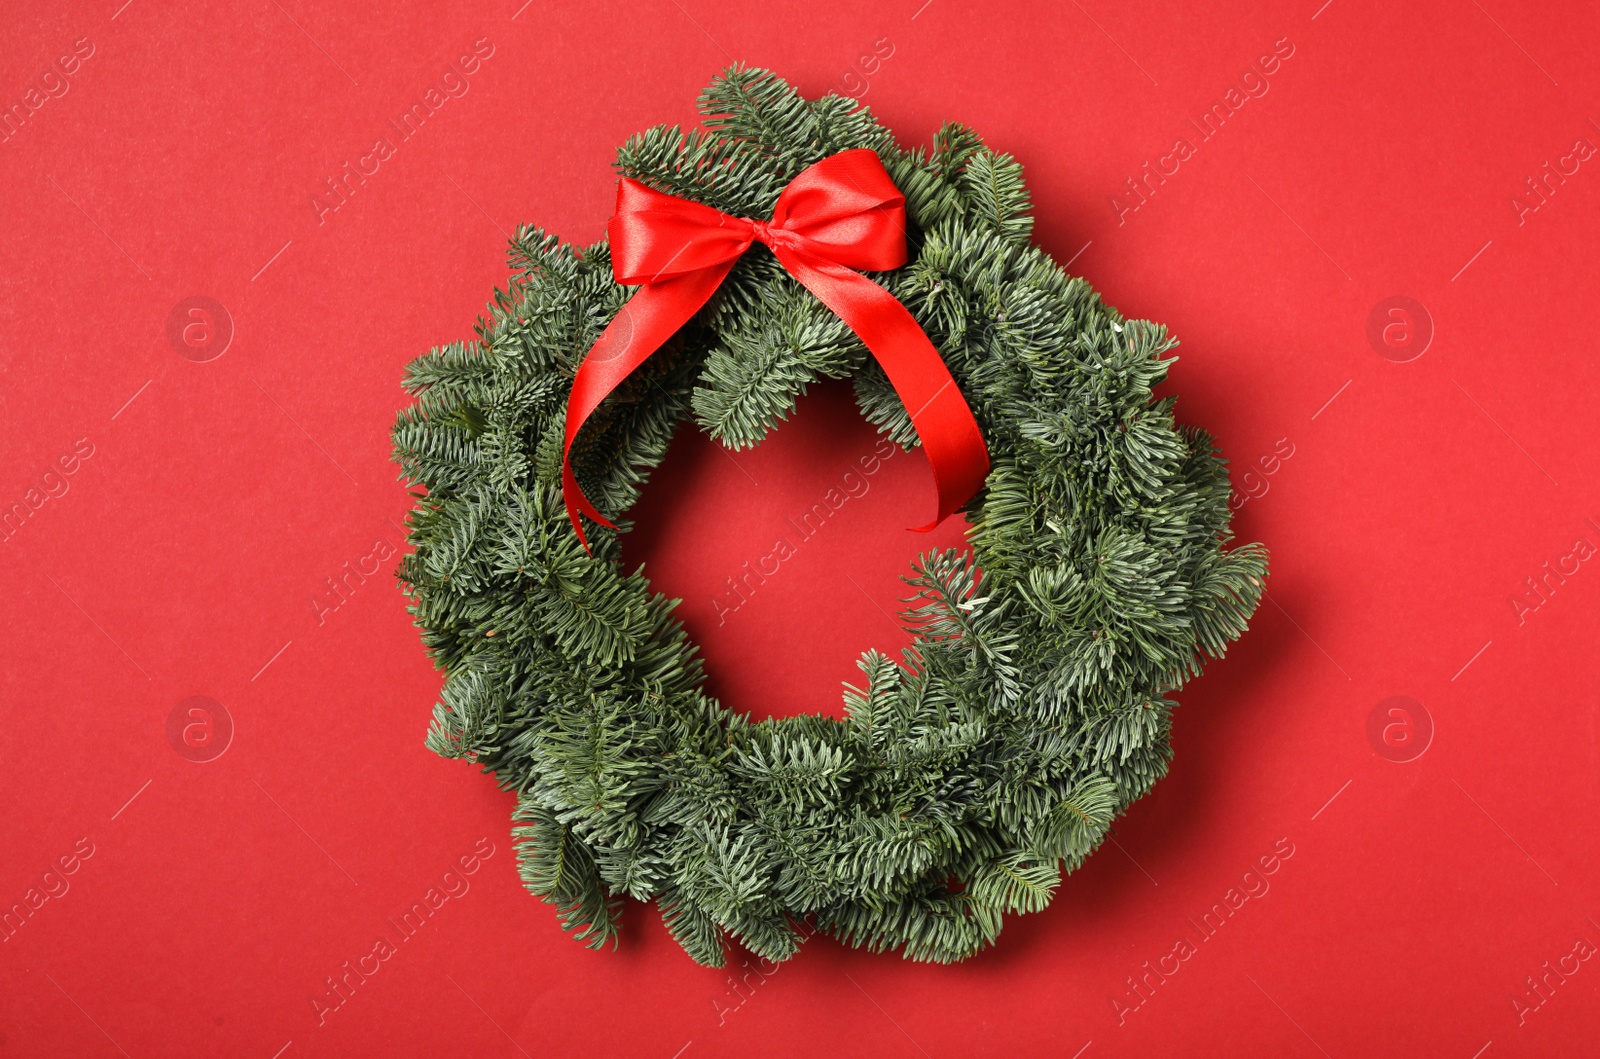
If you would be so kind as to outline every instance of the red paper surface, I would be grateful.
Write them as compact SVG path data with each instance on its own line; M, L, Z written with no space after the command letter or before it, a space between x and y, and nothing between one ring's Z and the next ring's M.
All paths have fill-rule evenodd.
M406 5L249 0L220 5L15 2L3 14L0 234L0 504L23 503L0 547L5 606L0 907L28 906L0 934L0 1054L22 1056L1007 1055L1558 1056L1587 1054L1600 1027L1596 841L1597 526L1593 277L1600 224L1600 26L1589 6L1508 0L1392 5L1363 0L1214 4L727 3ZM505 230L526 221L586 243L604 230L615 146L644 126L691 120L694 94L733 59L776 68L808 93L856 92L909 144L958 118L1027 163L1042 244L1128 314L1164 321L1184 343L1171 383L1181 419L1212 430L1234 465L1239 536L1271 546L1271 589L1248 636L1180 696L1172 771L1043 913L1010 921L998 948L957 967L920 966L815 940L775 973L697 968L666 935L653 908L630 907L620 950L585 951L518 882L507 837L511 798L469 765L435 758L421 743L439 683L390 577L408 499L387 457L402 365L433 345L464 337L504 270ZM717 593L872 446L841 388L821 387L762 449L728 456L685 434L637 511L645 526L626 548L682 606L727 700L758 713L835 712L858 650L897 647L891 613L929 494L921 457L897 456L737 612L722 613Z

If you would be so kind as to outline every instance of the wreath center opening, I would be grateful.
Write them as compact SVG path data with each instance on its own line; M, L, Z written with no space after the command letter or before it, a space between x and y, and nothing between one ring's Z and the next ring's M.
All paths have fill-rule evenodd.
M861 416L849 380L823 380L798 399L796 410L755 448L729 451L689 420L680 426L663 461L628 514L635 528L620 538L626 570L643 563L654 590L683 601L676 613L706 658L707 691L754 720L808 714L844 718L842 685L860 683L859 655L872 647L896 659L911 640L899 616L911 591L902 578L916 554L965 545L966 520L957 514L929 534L905 529L924 517L932 490L930 470L920 448L906 453Z

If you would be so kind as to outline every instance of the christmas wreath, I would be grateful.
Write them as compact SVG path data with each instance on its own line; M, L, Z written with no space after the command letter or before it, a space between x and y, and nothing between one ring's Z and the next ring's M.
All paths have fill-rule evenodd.
M419 486L399 575L426 646L446 676L427 741L438 754L475 760L517 795L514 832L525 886L554 905L565 927L594 947L617 937L623 895L658 903L669 931L698 963L722 966L730 937L768 960L785 960L812 931L917 960L958 961L996 940L1006 912L1037 912L1103 839L1114 816L1146 792L1168 767L1172 694L1243 632L1263 589L1265 550L1229 542L1229 478L1209 436L1174 422L1173 398L1153 399L1175 344L1160 325L1124 319L1031 242L1030 203L1019 164L960 125L945 125L928 150L902 150L865 107L837 94L807 101L773 73L731 67L700 96L703 130L655 127L620 148L621 197L608 241L576 249L531 226L517 229L509 254L515 275L477 326L478 341L441 346L409 365L405 385L417 397L392 430L401 476ZM868 650L842 719L802 716L756 722L705 694L695 646L641 570L623 570L617 541L628 510L686 418L732 448L756 445L819 377L853 377L860 410L892 442L929 451L943 516L959 505L969 520L970 553L936 550L913 562L904 620L914 642L899 661Z

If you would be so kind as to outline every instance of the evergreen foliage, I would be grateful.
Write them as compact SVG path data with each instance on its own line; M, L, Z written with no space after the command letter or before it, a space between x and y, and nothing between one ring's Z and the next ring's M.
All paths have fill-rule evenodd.
M436 753L476 761L518 796L515 833L523 879L591 947L616 939L623 895L658 903L669 931L699 963L722 966L730 938L772 961L796 952L802 919L848 943L920 960L959 961L996 940L1005 914L1038 911L1103 839L1112 820L1167 770L1172 694L1245 630L1266 576L1264 549L1229 542L1228 475L1208 435L1175 423L1172 399L1152 400L1174 344L1160 325L1124 319L1030 242L1030 201L1019 164L959 125L944 126L928 150L902 151L867 109L836 95L809 102L770 72L732 67L700 97L705 129L652 128L621 147L617 170L656 188L735 214L766 219L780 190L807 165L851 147L875 150L908 200L910 263L874 277L909 308L943 355L982 427L994 465L985 489L966 506L972 555L936 551L913 563L905 622L916 640L898 661L868 650L842 722L813 715L754 722L704 694L697 650L641 571L621 568L616 532L592 526L593 556L583 551L564 515L560 479L564 410L577 365L631 292L613 282L606 243L575 249L530 226L512 238L513 279L478 323L478 341L441 347L410 364L405 382L417 401L399 414L392 436L403 477L419 486L400 574L426 646L447 676L427 742ZM757 245L742 258L711 302L607 401L574 447L574 465L588 495L620 525L679 424L690 418L730 447L756 445L817 378L854 376L861 412L896 443L917 444L908 414L855 335Z

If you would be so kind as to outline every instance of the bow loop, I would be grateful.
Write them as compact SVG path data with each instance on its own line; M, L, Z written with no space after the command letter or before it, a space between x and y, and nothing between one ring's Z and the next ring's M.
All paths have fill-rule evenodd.
M858 150L832 156L803 171L780 195L774 210L774 223L803 237L808 251L855 270L886 271L901 267L906 262L904 198L872 151ZM871 160L869 165L856 164L862 154Z
M626 176L619 182L617 211L607 224L615 278L623 285L639 285L671 279L737 259L748 247L754 235L750 221L726 215L712 208L660 192Z
M980 489L990 467L982 433L938 353L909 312L892 295L859 272L897 269L907 262L904 198L873 151L857 149L830 156L805 169L779 193L770 222L734 217L713 208L666 194L625 176L619 184L617 211L608 224L614 274L619 283L640 288L600 337L576 373L566 419L563 486L569 517L581 542L588 546L578 514L612 527L582 493L570 464L571 447L585 421L612 390L706 303L739 258L756 240L768 246L783 267L855 331L885 370L912 419L932 469L938 494L935 519L918 529L929 531Z

